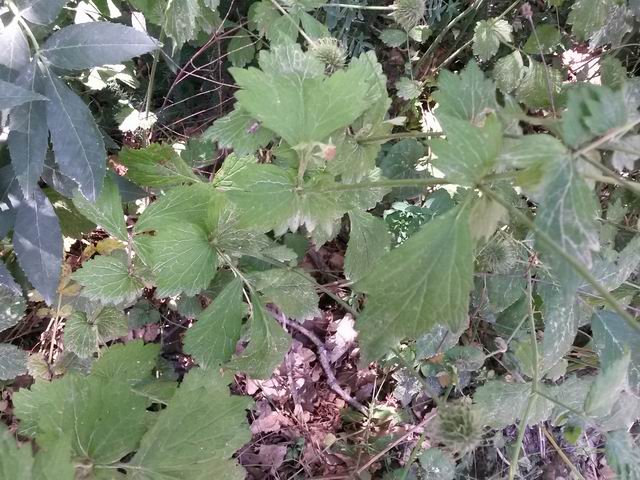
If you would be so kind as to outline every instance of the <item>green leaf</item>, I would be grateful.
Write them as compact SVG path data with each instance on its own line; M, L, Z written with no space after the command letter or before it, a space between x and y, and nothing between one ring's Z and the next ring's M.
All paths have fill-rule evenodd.
M551 369L569 352L575 340L583 315L580 301L575 292L564 292L551 283L538 288L538 293L544 302L542 311L545 325L542 347L542 363L545 372Z
M255 56L256 51L255 46L255 42L250 32L242 28L238 33L236 33L230 41L227 47L227 52L229 60L233 67L237 67L241 68L252 62Z
M474 406L483 424L497 430L504 428L517 422L523 413L530 396L534 394L530 383L507 383L501 380L491 380L477 389L474 395ZM552 411L554 404L539 395L533 409L529 414L527 424L531 425L547 419Z
M174 40L174 51L178 50L188 41L195 39L200 29L197 21L205 14L203 7L199 0L169 0L165 13L166 18L165 29L166 35Z
M87 219L76 207L70 199L60 194L56 191L47 187L43 191L51 203L58 218L63 236L73 238L79 237L85 234L90 234L96 228L95 224Z
M434 139L431 143L431 148L437 158L433 161L434 166L444 173L447 177L459 184L472 186L493 170L502 145L502 126L495 116L488 116L483 127L475 127L465 120L441 115L439 119L447 136L446 140L442 139Z
M208 212L216 209L216 205L222 201L222 196L215 190L211 184L202 184L198 183L188 186L181 186L173 188L165 195L159 198L146 209L140 217L134 228L135 233L161 229L167 225L175 223L190 222L205 227Z
M31 480L34 461L30 445L24 445L19 447L13 434L9 432L5 425L0 425L0 474L2 478L20 480Z
M0 284L0 332L8 329L18 324L22 319L26 309L26 302L24 298L21 294L17 294L5 286ZM0 268L3 268L3 264L0 264Z
M17 0L16 4L20 9L20 16L32 23L40 25L46 25L56 20L62 9L68 0Z
M122 312L112 307L104 307L93 312L87 313L76 311L67 319L64 330L64 342L66 348L80 357L85 358L91 357L98 349L99 345L111 340L128 334L128 325L125 317Z
M530 35L523 47L523 51L528 54L534 55L543 54L549 54L554 52L560 44L561 38L561 32L555 26L548 24L542 24L535 27L535 32Z
M627 71L621 60L620 60L612 55L608 55L600 61L600 68L602 84L614 90L621 89L626 84L627 78Z
M9 71L4 81L14 81L18 76L18 72L23 70L30 60L30 49L24 34L17 18L12 21L5 24L3 29L0 29L0 43L4 48L0 49L0 65L6 66Z
M11 274L3 262L0 262L0 287L8 290L8 292L16 296L22 296L22 288L16 282L13 278Z
M124 242L128 242L128 237L121 200L118 188L114 181L110 177L106 177L104 183L103 188L99 196L95 202L90 202L77 192L73 199L73 204L85 217L101 227L114 237Z
M91 376L104 379L106 381L116 380L121 381L133 386L152 379L153 371L157 363L160 352L160 344L149 344L145 345L141 339L124 344L116 344L108 348L101 350L101 356L91 365Z
M562 129L565 142L570 146L575 148L588 141L626 123L627 117L624 94L620 91L615 92L607 87L584 84L570 89L568 93L567 109L562 119Z
M388 28L381 31L379 37L382 42L389 47L396 48L396 47L405 46L408 40L408 36L406 31L398 29L392 29Z
M63 69L78 70L110 64L118 64L156 49L159 45L157 41L137 29L120 24L107 22L89 22L67 26L53 33L42 47L41 52L52 65Z
M82 291L83 296L107 305L130 304L141 294L144 287L142 280L138 278L130 271L127 259L127 255L123 252L116 252L108 256L101 255L83 263L82 268L73 273L72 278L84 287Z
M316 292L316 282L311 276L302 270L273 269L254 273L250 277L254 282L254 288L263 295L264 303L274 303L288 317L303 321L319 314L318 304L319 298Z
M269 129L281 136L289 145L294 146L323 140L333 132L352 123L367 109L368 105L365 96L367 86L359 68L338 71L328 78L324 76L324 65L301 51L300 47L296 44L273 47L269 52L264 51L260 52L259 62L262 70L251 68L246 70L230 69L241 90L236 93L239 105Z
M406 337L416 338L429 331L437 324L444 325L455 331L468 322L469 295L473 284L473 263L472 242L469 229L469 210L457 208L428 222L420 232L379 260L371 271L356 287L369 294L364 311L358 320L360 327L360 341L365 358L372 359L378 358L387 353L389 347Z
M563 80L563 76L560 70L547 66L540 62L529 59L529 65L525 70L522 80L516 90L516 99L531 108L546 108L557 103L557 98L562 89Z
M498 108L495 93L495 87L492 81L486 78L475 61L470 61L459 74L452 73L447 70L443 70L438 79L438 91L434 93L434 98L439 104L438 114L444 116L450 116L476 123L486 112Z
M13 109L10 116L10 128L8 143L13 171L25 197L30 199L34 194L34 190L38 188L38 181L43 172L46 153L48 149L48 130L46 122L46 102L34 101ZM18 79L16 83L35 94L43 93L44 89L42 77L35 62L29 65Z
M127 177L137 184L143 186L161 188L199 181L190 168L179 156L170 145L154 143L142 149L125 148L120 152L119 160L127 169Z
M455 477L455 464L451 458L440 449L433 447L427 449L420 455L419 459L423 474L424 480L453 480Z
M569 151L557 138L544 134L530 134L516 139L510 138L505 138L503 147L499 157L498 162L501 167L521 169L521 173L517 177L518 183L530 191L537 192L547 179L554 177L553 171L568 161Z
M249 344L242 353L232 359L227 367L234 371L244 372L253 379L268 379L283 360L291 345L291 337L266 311L260 300L252 298L252 316L249 326Z
M572 33L576 36L579 41L589 40L593 34L594 34L604 26L608 17L612 12L616 5L616 0L578 0L573 3L571 11L569 14L567 22L572 25Z
M240 228L250 228L264 232L272 230L279 236L290 230L294 233L300 226L305 225L318 245L334 237L337 232L337 222L350 208L373 208L380 194L374 190L355 194L335 189L338 185L332 180L332 176L317 174L301 187L296 187L295 172L273 165L256 164L249 158L238 162L232 172L225 172L224 188L228 197L237 208ZM369 205L373 199L374 205Z
M607 435L605 450L607 462L608 466L615 472L616 476L619 480L636 480L640 479L640 447L634 440L631 434L626 430L618 430Z
M510 54L500 58L496 63L493 72L493 77L498 88L505 93L510 93L518 87L525 73L522 57L519 51L516 50Z
M52 73L48 72L45 78L47 98L51 101L47 102L47 124L50 131L56 161L62 173L73 180L79 185L81 193L91 201L95 201L100 193L105 172L106 152L102 135L97 126L90 110L79 97Z
M630 353L627 351L621 356L603 368L601 372L593 383L585 400L584 409L586 414L591 416L600 417L608 415L615 403L618 399L620 394L625 387L627 382L627 376L630 364Z
M157 298L169 297L183 293L190 296L198 293L206 288L215 276L218 263L217 255L209 240L209 235L205 229L198 225L186 221L179 223L175 223L167 226L150 239L151 255L149 262L156 279L157 286L156 293Z
M10 83L0 79L0 110L9 109L29 102L47 100L45 97L35 92L12 83Z
M599 207L595 194L579 174L571 158L566 158L564 162L556 168L545 186L535 221L536 226L545 233L568 254L588 268L592 267L592 253L600 248L597 222ZM560 282L563 292L570 292L580 284L580 278L564 259L540 241L538 246L543 254L543 260L551 267L554 277Z
M159 415L157 421L144 436L136 453L129 465L127 478L134 480L168 480L182 478L216 478L234 480L245 479L245 472L231 456L251 438L247 422L247 410L252 402L250 398L231 395L226 382L214 371L193 369L186 376L176 393Z
M236 349L236 345L240 339L242 326L242 320L247 310L242 300L242 281L234 278L204 311L199 315L196 323L186 333L184 337L184 351L192 357L204 369L210 368L214 369L229 361Z
M498 19L490 19L477 22L474 33L473 40L473 53L484 61L491 59L497 52L501 43L511 44L513 42L511 25L506 20Z
M57 289L61 271L63 250L63 240L58 220L51 204L39 188L32 199L21 199L20 204L17 209L13 238L13 244L20 266L27 276L32 285L38 290L48 304L52 305L57 297Z
M260 148L266 146L273 138L275 133L263 127L253 116L241 109L237 108L225 116L220 118L204 133L203 137L209 140L218 142L219 148L226 148L233 149L236 154L240 156L253 154Z
M37 439L57 438L70 438L75 459L87 461L91 464L107 464L118 462L121 458L135 450L146 428L145 415L146 400L132 392L126 383L118 381L106 381L102 378L78 376L74 374L67 374L61 379L50 382L38 380L29 390L23 389L13 397L16 415L21 419L23 425L29 426L28 432ZM53 441L46 441L47 446L53 445Z
M363 278L389 250L392 238L383 219L364 212L353 210L349 212L350 226L351 224L349 239L344 261L344 270L346 278L352 281L357 281Z
M628 350L631 356L628 372L628 385L635 396L640 395L640 338L635 330L630 327L622 318L613 312L605 311L596 311L592 318L592 329L595 346L603 369L607 369L613 366L617 360L623 357Z
M28 373L27 364L28 355L27 352L14 345L5 343L0 343L0 380L10 380L20 375Z
M411 79L407 77L402 77L396 82L395 87L397 91L397 95L401 98L405 100L413 100L417 98L421 95L422 91L422 85L420 82Z

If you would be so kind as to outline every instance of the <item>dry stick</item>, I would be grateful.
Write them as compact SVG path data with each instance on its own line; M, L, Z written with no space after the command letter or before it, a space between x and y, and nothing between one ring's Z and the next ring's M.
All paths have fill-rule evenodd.
M277 315L273 312L269 312L284 325L288 326L290 329L295 330L307 337L316 347L317 353L322 367L327 378L327 382L331 389L353 408L366 415L368 409L346 392L339 384L329 361L326 348L323 342L315 334L298 323L290 320L283 314Z
M362 473L381 458L387 453L394 448L405 441L407 438L420 429L436 416L436 411L432 410L416 425L410 430L404 434L399 438L390 444L386 447L380 452L373 457L366 463L356 471L356 475L360 475Z
M579 480L585 480L581 474L576 467L567 456L557 443L553 437L547 430L543 425L541 429L544 435L551 444L557 453L563 461L571 470L574 474Z

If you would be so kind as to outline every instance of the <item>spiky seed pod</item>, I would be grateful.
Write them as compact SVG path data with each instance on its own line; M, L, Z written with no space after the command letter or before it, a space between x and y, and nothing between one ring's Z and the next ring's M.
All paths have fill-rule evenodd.
M426 10L426 5L425 0L395 0L394 5L393 3L394 10L391 15L395 21L406 30L408 31L419 24L424 18Z
M510 272L517 262L517 258L516 247L511 240L504 238L494 238L486 245L482 249L478 256L477 261L480 270L486 272L502 274Z
M344 67L346 63L346 52L340 45L337 39L330 37L325 37L317 40L311 47L311 54L320 61L325 64L326 71L330 74Z
M448 403L438 409L438 414L432 426L432 439L454 453L464 454L475 449L482 440L482 428L476 412L472 409L471 405L465 402L458 403Z

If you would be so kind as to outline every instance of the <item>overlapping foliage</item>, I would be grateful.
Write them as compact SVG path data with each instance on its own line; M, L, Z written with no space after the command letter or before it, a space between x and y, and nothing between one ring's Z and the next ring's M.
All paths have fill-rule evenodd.
M158 30L160 39L123 24L96 21L66 26L55 22L66 2L22 1L9 2L0 40L13 54L0 53L0 108L7 118L9 163L0 167L0 232L9 261L0 263L1 329L17 325L26 307L23 292L65 317L64 346L78 362L62 377L42 377L12 397L21 432L39 445L35 455L2 432L0 462L5 478L22 471L24 478L244 478L232 455L250 438L245 413L250 399L229 394L230 372L268 379L289 349L291 338L273 312L301 322L318 314L320 286L299 265L302 256L286 238L306 236L317 249L350 227L344 272L354 295L363 300L356 324L364 361L379 361L406 349L423 377L437 376L442 367L461 385L461 372L480 370L493 356L457 341L479 314L494 333L507 366L518 376L479 382L469 407L443 409L433 438L461 453L468 450L447 429L452 422L464 426L474 447L481 427L500 429L519 421L521 427L547 420L572 432L596 428L607 437L607 460L621 478L637 478L637 449L627 431L640 415L640 325L632 313L640 255L640 237L618 232L625 217L637 218L632 170L637 157L638 85L613 54L600 61L601 84L563 81L565 74L544 59L567 33L557 25L535 25L525 10L523 20L531 22L531 35L518 47L505 13L477 22L471 43L474 59L456 73L442 69L432 93L438 128L392 132L407 119L390 117L392 103L383 69L373 49L348 56L315 15L325 3L256 1L248 11L249 23L229 44L230 73L237 87L234 109L205 132L203 140L233 151L219 169L204 169L168 143L121 149L114 160L120 174L108 170L104 136L85 100L70 87L69 74L150 54L163 46L165 56L223 24L213 0L130 1ZM105 346L128 333L127 312L144 294L186 302L205 294L213 299L184 337L184 350L198 365L180 381L162 377L158 346L135 342ZM573 38L595 47L618 44L636 22L634 3L574 1L567 19ZM65 261L63 239L71 228L60 204L104 231L112 243L73 271ZM424 23L401 16L407 1L389 8L397 24L382 31L381 40L389 46L409 45L417 53L429 34ZM598 374L574 375L569 367L574 343L589 332L600 367ZM13 344L1 344L0 377L6 381L26 372L27 353ZM398 97L408 101L426 94L428 85L410 76L397 80ZM425 472L438 462L454 470L447 454L434 449L421 459ZM153 196L136 215L125 216L124 203ZM383 221L376 206L409 199L402 211L396 202ZM447 366L424 363L443 348ZM406 218L419 218L410 229L393 224ZM105 16L112 2L93 2ZM248 342L240 353L235 347L242 338ZM245 37L258 33L257 46ZM76 219L72 230L86 232Z

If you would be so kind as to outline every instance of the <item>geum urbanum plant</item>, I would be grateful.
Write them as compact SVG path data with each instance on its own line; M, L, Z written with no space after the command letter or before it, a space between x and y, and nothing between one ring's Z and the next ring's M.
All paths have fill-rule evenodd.
M362 312L337 297L339 304L356 315L364 361L382 359L399 345L445 330L455 343L469 324L470 299L488 297L484 307L509 338L507 349L522 373L521 381L490 380L476 390L472 404L452 405L441 419L434 437L445 448L463 452L480 440L479 427L501 428L520 421L511 472L514 477L525 426L546 420L579 428L597 427L608 436L610 464L623 473L631 471L623 449L634 452L627 430L638 412L639 325L622 304L620 289L640 263L640 247L636 236L618 251L611 226L603 224L594 182L612 182L635 190L636 186L604 166L599 157L635 137L638 100L627 86L574 85L552 102L564 112L545 124L547 133L523 134L529 118L517 99L530 108L544 108L538 97L500 95L474 61L458 74L442 71L434 97L442 132L394 134L385 77L373 51L347 61L318 54L317 41L311 39L309 52L286 38L259 53L258 67L230 70L239 88L234 111L214 124L205 137L235 151L212 177L196 173L168 144L121 150L118 158L131 182L155 192L157 199L142 212L131 230L125 224L118 178L92 175L104 171L104 159L93 169L99 134L87 109L53 72L60 68L85 68L96 64L81 53L88 42L61 41L84 29L127 28L99 24L63 28L35 49L34 60L23 65L32 89L11 76L6 81L26 102L15 106L5 99L11 122L23 106L42 107L41 133L51 129L56 176L76 183L73 205L123 246L88 260L59 284L62 245L24 233L28 228L56 233L53 210L35 181L17 180L8 186L9 212L15 212L12 241L25 273L47 302L73 303L64 331L65 347L90 363L99 347L128 329L122 313L147 289L157 298L189 299L203 292L215 298L184 336L184 350L198 364L180 384L159 374L158 347L137 342L105 348L89 367L50 381L42 379L13 397L21 433L35 439L40 449L35 457L6 436L2 457L12 467L43 479L43 463L59 478L72 478L74 471L98 478L243 478L231 455L249 438L245 415L248 399L230 395L220 371L268 379L292 341L279 322L302 321L318 312L318 284L297 265L300 255L280 239L288 232L305 232L317 248L336 237L346 214L351 225L344 270L354 292L366 295ZM369 212L395 188L411 188L434 195L446 193L448 201L419 230L394 248L384 221ZM413 150L424 153L427 142L433 175L385 179L376 163L383 144L406 136ZM590 323L602 368L599 376L566 375L566 359L580 327ZM102 58L108 64L153 49L156 42L137 32L140 49ZM617 200L606 210L606 220L616 225L625 214L624 201ZM17 33L29 36L29 20L15 8ZM17 295L21 290L3 270L2 282ZM463 358L466 351L458 351L458 366L483 363ZM28 263L26 251L36 252L39 264ZM522 192L535 207L535 215L521 199ZM235 351L242 338L249 342L242 352ZM260 149L271 150L266 163ZM545 334L538 338L541 318Z

